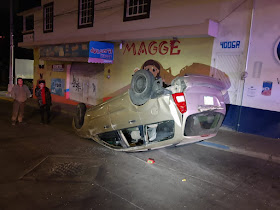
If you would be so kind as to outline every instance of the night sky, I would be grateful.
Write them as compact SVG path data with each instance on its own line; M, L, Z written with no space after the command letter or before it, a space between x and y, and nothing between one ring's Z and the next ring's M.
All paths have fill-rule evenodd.
M16 14L23 11L30 9L34 7L40 6L41 2L41 0L13 0L14 26L14 34L21 33L22 29L22 18L17 16ZM5 42L8 40L9 43L9 38L10 24L9 26L10 20L10 1L2 1L0 5L0 16L1 20L0 23L0 37L1 35L3 36L4 35L6 39ZM1 52L3 50L1 49L0 49Z
M0 19L1 17L0 26L0 88L6 85L8 81L9 62L10 52L10 36L9 38L10 30L10 1L1 1L0 8ZM41 5L41 0L13 0L14 34L14 57L21 59L33 59L33 50L27 50L22 48L18 48L17 45L18 42L22 42L22 17L19 17L15 14Z
M3 35L9 33L9 18L10 20L9 15L9 1L3 1L2 3L1 1L0 8L0 19L1 17L0 26L0 35Z

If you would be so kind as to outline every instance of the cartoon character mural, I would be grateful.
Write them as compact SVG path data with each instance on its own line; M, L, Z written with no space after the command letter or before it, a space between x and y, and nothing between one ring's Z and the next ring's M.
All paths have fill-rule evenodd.
M151 72L155 78L155 79L159 79L161 78L160 73L161 69L163 69L162 65L158 62L154 60L150 59L150 60L145 61L141 68L142 69L144 69ZM165 79L163 77L162 82L163 80L163 86L166 87L170 84L168 84L165 83ZM141 69L139 68L135 68L134 71L135 72Z
M194 63L190 66L186 66L180 70L180 73L176 75L172 75L172 72L171 67L167 68L168 69L163 68L160 62L156 61L152 59L148 59L150 60L145 61L141 68L149 71L153 74L156 79L158 79L162 78L163 84L164 87L168 87L171 83L173 79L179 76L182 76L194 74L201 75L210 76L224 82L225 85L227 89L231 86L230 80L228 75L220 70L212 67L211 66L199 63ZM227 92L223 92L224 100L225 98L225 103L230 103L228 92L226 91ZM141 69L140 68L136 68L135 67L134 72L135 72Z
M211 67L212 51L214 38L206 37L208 38L190 38L166 40L138 41L127 41L120 50L115 51L116 54L113 65L107 65L104 72L106 72L105 77L104 94L105 98L109 98L114 97L128 90L130 86L131 76L135 72L140 69L144 69L148 70L157 78L161 78L163 82L163 85L169 86L171 84L172 80L179 76L194 74L209 76L213 77L225 82L226 86L230 87L231 82L229 76L221 70ZM229 98L225 92L226 103L230 103ZM127 84L124 86L121 84Z

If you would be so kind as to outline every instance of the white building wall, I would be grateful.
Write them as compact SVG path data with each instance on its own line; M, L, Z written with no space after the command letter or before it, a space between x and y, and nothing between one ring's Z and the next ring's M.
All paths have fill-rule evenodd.
M93 40L114 40L112 39L118 40L132 32L132 37L136 35L133 32L141 33L142 30L149 30L149 38L165 38L166 35L170 36L170 30L154 31L153 33L153 29L178 27L183 26L188 26L190 31L194 31L194 37L196 32L201 34L202 32L206 36L208 32L205 28L205 24L210 19L215 21L219 21L222 19L238 5L243 1L241 0L233 0L229 1L217 0L190 0L186 1L178 0L152 0L150 18L139 20L123 22L123 18L124 0L105 1L101 0L95 0L95 18L93 27L78 29L77 25L78 21L78 0L54 0L54 30L50 33L43 33L43 5L53 1L47 0L42 0L42 9L35 12L34 21L34 31L35 29L34 38L35 42L45 41L51 43L56 39L58 39L63 42L63 40L72 40L73 42L82 40L87 41L91 36ZM188 34L183 30L187 30L184 28L178 28L177 32L180 34Z
M279 20L280 2L279 0L256 0L252 32L251 45L249 51L248 76L246 79L244 91L243 105L245 106L274 111L280 111L280 61L275 52L277 43L279 43L280 33L280 24ZM263 87L270 83L272 83L271 91L266 92L262 94Z
M117 42L126 38L125 41L130 40L135 40L170 39L170 31L179 31L175 33L182 35L177 38L185 38L198 36L195 32L189 36L185 35L194 28L198 33L209 37L208 28L204 25L210 19L218 23L218 35L214 41L211 63L212 68L212 75L219 78L220 75L216 74L215 68L220 69L228 75L231 83L231 87L229 93L228 103L256 108L278 111L280 110L280 80L279 69L280 63L275 57L275 45L280 36L280 28L279 17L280 1L278 0L203 0L190 0L186 1L178 0L152 0L150 18L146 19L123 22L123 18L124 0L119 0L109 1L95 0L95 13L94 26L88 28L78 29L78 0L54 0L54 30L50 33L43 33L43 5L53 1L49 0L42 0L42 8L36 11L34 15L34 42L38 46L43 45L76 42L86 42L90 40L111 41ZM250 27L253 2L255 2L254 18L247 66L246 70L246 63L250 31ZM271 95L266 95L262 94L263 85L266 81L270 82L272 85ZM244 82L241 78L245 71L249 74L245 81L245 87L243 88ZM237 46L229 48L229 44Z

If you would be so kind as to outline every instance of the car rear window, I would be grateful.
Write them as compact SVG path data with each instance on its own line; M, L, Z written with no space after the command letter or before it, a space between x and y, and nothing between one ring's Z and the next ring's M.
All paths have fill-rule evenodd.
M198 136L212 134L216 133L221 125L224 118L224 115L220 113L216 112L202 112L204 113L193 114L195 115L190 115L187 119L185 126L184 135L187 136Z

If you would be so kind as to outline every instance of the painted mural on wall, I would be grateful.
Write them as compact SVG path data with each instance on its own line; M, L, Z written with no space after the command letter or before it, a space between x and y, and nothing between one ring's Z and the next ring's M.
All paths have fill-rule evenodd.
M170 85L173 79L179 76L182 76L194 74L201 75L210 76L220 80L224 82L225 83L227 88L229 88L231 84L228 75L218 69L216 69L208 65L203 64L199 63L194 63L190 66L186 66L182 68L178 74L174 75L173 76L171 67L167 68L164 68L158 61L151 59L146 61L145 61L141 68L135 68L134 71L135 72L138 70L143 69L148 70L153 74L156 79L162 78L164 83L168 85Z
M73 44L69 44L52 46L46 46L40 47L40 57L83 57L88 58L89 54L89 43L78 43Z
M65 80L63 79L57 78L53 78L51 81L51 93L56 95L63 96L64 96L65 84Z
M211 45L213 41L212 39L197 38L195 39L184 39L160 40L124 43L121 53L120 61L116 61L116 66L118 62L127 63L131 63L133 62L130 75L140 69L145 69L150 71L157 79L161 78L166 86L170 85L173 79L179 76L194 74L209 76L216 78L224 82L229 88L231 84L228 75L221 71L210 66L211 58Z

